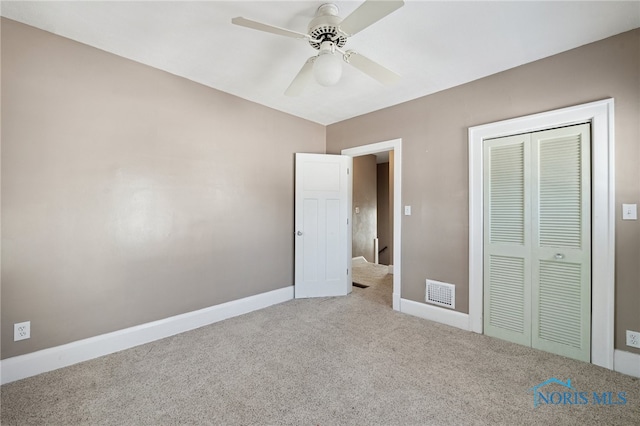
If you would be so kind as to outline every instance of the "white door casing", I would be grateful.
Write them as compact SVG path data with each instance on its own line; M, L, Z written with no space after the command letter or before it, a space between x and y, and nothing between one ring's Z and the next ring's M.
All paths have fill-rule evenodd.
M352 158L347 156L297 153L295 169L296 176L295 183L295 298L339 296L352 292L350 263L351 259L351 182L352 178L350 173Z
M614 103L613 98L469 128L469 330L479 333L483 332L483 192L483 142L488 139L542 130L574 124L587 122L591 123L592 185L592 270L591 363L610 369L614 367L614 306L615 299L614 282L615 236L615 158L614 135Z
M394 139L392 140L384 141L342 150L342 155L347 155L353 157L372 154L389 151L394 151L394 194L393 207L394 211L393 228L393 292L392 299L393 309L402 312L401 301L402 263L402 160L402 139Z

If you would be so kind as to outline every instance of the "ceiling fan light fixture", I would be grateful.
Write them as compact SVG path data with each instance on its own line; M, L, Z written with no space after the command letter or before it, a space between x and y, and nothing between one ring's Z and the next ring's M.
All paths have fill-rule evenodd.
M342 74L342 56L335 54L335 46L330 42L323 42L319 54L314 62L313 69L313 73L316 80L321 86L331 86L338 83Z
M404 0L365 0L355 10L344 19L338 16L339 10L335 4L331 3L322 4L317 10L314 18L310 21L306 33L291 30L267 24L242 17L236 17L231 20L233 24L265 32L287 37L306 40L313 48L319 51L317 55L312 56L306 61L284 93L288 96L296 96L300 95L304 87L314 79L322 86L331 86L336 84L340 81L342 74L342 60L376 80L385 85L390 85L399 80L400 76L379 64L355 52L342 50L347 42L347 38L356 34L385 17L404 5Z

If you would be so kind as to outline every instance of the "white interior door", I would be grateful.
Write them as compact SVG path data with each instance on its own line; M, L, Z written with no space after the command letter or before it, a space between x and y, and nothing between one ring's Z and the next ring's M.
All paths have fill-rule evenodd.
M352 178L350 172L353 158L346 156L296 153L295 208L295 298L339 296L352 292L351 269L351 200Z

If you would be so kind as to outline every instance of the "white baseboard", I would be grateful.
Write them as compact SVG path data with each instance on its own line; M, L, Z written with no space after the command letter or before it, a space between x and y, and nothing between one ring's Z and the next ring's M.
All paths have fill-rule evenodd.
M621 373L640 378L640 355L638 354L620 350L615 349L614 352L614 370Z
M1 383L4 384L106 355L164 338L257 310L293 299L294 295L294 286L284 288L240 299L156 321L77 341L71 343L10 358L0 361Z
M401 299L400 304L400 311L407 314L430 320L469 331L469 315L463 313L443 308L433 306L406 299Z

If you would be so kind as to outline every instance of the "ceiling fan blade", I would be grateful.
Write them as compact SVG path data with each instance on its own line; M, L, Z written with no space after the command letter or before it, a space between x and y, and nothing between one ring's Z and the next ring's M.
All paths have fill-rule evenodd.
M385 85L391 85L399 81L401 77L399 75L368 58L351 50L344 53L346 62L373 78Z
M286 90L285 93L286 96L299 96L303 91L306 86L312 81L313 77L313 64L317 56L313 56L307 60L294 79Z
M381 19L404 5L404 1L402 0L383 1L371 0L366 0L353 12L343 20L339 26L340 30L349 36L353 35Z
M284 36L293 38L302 39L310 39L309 35L286 29L255 21L242 17L236 17L231 20L233 24L266 32Z

